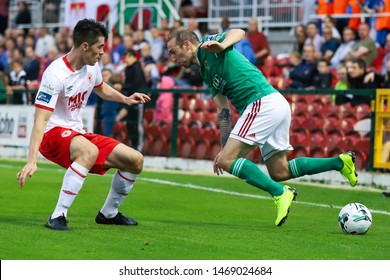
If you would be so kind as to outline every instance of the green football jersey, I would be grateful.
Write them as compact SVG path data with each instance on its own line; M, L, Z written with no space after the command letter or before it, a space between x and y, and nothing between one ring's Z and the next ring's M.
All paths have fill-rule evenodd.
M222 43L226 35L226 33L204 36L197 51L197 57L200 68L200 72L204 82L210 89L213 97L219 93L227 97L241 115L246 107L253 102L269 94L277 92L268 82L266 78L258 68L250 62L232 46L220 53L212 53L199 47L206 41L215 40Z

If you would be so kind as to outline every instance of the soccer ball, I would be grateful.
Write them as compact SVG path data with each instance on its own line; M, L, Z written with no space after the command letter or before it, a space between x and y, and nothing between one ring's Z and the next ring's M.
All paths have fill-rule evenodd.
M350 203L342 208L339 214L338 218L338 222L340 227L345 234L365 234L370 228L372 224L372 217L371 213L368 208L364 205L360 203Z

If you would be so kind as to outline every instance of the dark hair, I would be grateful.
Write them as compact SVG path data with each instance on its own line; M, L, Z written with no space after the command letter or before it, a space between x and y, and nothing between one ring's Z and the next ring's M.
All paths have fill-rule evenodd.
M359 68L364 69L364 72L366 72L366 63L363 59L359 58L352 58L348 60L350 61L350 62L358 65Z
M321 62L327 63L326 64L328 67L330 64L328 60L324 58L322 58L318 60L318 63Z
M136 51L132 49L129 49L125 51L123 55L125 56L129 55L133 57L137 57L137 55Z
M170 33L168 39L168 41L172 40L174 37L176 40L176 44L180 47L182 47L185 41L189 41L194 44L199 44L199 40L197 36L194 32L187 29L182 28L178 28Z
M73 33L73 37L74 45L77 49L82 43L86 42L90 45L92 45L99 41L98 40L100 36L103 36L105 40L106 41L108 37L108 32L104 25L92 19L83 19L78 22L75 27Z

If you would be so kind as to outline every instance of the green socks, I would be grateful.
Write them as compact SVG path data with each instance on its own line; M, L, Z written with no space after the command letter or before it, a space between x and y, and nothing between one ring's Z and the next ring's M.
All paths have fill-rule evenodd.
M288 167L292 178L300 177L305 175L309 175L316 174L328 171L335 170L339 171L343 168L343 164L342 160L338 157L328 158L316 158L303 157L297 158L292 160L288 162Z
M246 159L242 158L237 158L232 164L230 171L231 174L242 179L248 183L267 192L273 196L277 196L281 195L284 191L284 187L280 184L271 179L271 178L262 172L256 164Z

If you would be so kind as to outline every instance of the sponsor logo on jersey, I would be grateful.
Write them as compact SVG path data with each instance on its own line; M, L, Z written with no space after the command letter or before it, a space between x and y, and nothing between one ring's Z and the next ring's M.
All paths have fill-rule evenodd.
M62 132L61 136L64 138L69 136L73 133L69 130L66 130Z
M54 92L54 88L51 86L46 84L42 84L44 85L41 85L41 88L50 93L53 93Z
M86 91L82 93L80 92L76 94L76 95L69 98L68 101L68 109L69 111L73 111L81 108L84 102L85 98L86 95L88 91Z
M52 95L42 91L39 91L38 96L37 94L36 100L47 104L49 103L52 97Z

